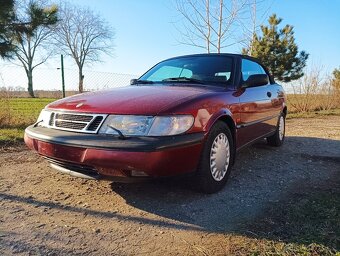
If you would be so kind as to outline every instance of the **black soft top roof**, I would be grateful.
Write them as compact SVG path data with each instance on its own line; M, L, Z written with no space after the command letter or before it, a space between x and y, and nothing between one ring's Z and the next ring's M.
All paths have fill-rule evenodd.
M169 58L170 59L174 59L184 57L208 56L226 56L233 57L246 58L252 60L253 60L260 63L260 61L256 58L246 55L241 54L229 53L204 53L200 54L197 54L183 55L175 57Z
M179 58L187 57L191 57L208 56L223 56L228 57L239 58L248 59L258 63L263 67L269 76L270 83L275 83L274 79L270 72L269 71L266 66L263 65L259 59L247 55L231 53L203 53L201 54L196 54L184 55L171 58L167 59L168 60Z

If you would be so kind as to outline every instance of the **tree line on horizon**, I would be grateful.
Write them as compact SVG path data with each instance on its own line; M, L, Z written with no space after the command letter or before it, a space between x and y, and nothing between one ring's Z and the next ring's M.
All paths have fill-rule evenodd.
M65 0L58 5L51 4L46 0L0 0L0 55L2 59L16 61L24 68L27 76L29 95L34 98L33 81L33 70L58 52L71 57L75 62L78 68L79 77L78 81L79 93L84 91L83 83L84 79L83 69L84 65L93 62L99 61L102 54L112 55L113 48L114 30L101 16L88 8L71 4ZM258 24L258 8L265 0L176 0L174 7L182 17L179 30L180 43L200 48L208 53L213 52L221 53L225 49L234 44L242 45L242 53L258 58L270 71L274 78L280 81L289 82L301 78L304 74L304 70L309 54L304 51L299 51L294 34L294 27L288 24L281 27L282 19L273 14L268 17L268 25ZM244 31L242 38L235 38L235 29ZM336 69L333 73L335 80L339 78L339 73Z

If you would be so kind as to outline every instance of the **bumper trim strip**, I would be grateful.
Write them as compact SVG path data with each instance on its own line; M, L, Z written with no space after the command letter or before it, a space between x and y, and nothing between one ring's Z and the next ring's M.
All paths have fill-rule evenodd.
M50 166L54 169L62 173L70 175L75 177L89 179L96 180L100 178L100 176L99 175L95 176L94 175L92 176L86 175L82 173L70 170L70 169L65 168L61 166L55 165L57 164L50 163Z
M189 146L201 143L204 138L204 133L197 133L159 137L130 137L125 140L120 140L117 136L111 135L89 134L57 130L49 128L29 126L25 131L27 137L49 143L63 145L72 147L89 148L121 151L142 152L147 152L158 151L172 148Z

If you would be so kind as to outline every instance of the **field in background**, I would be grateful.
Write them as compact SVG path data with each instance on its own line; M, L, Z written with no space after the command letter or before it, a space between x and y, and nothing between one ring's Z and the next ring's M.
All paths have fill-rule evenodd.
M18 141L22 141L23 133L24 128L35 122L41 110L49 103L59 98L58 92L55 92L54 98L24 98L2 97L0 99L0 127L1 131L0 136L0 144L17 142ZM340 99L332 100L326 97L328 96L322 95L313 96L313 98L308 98L304 95L289 94L287 97L288 111L288 118L303 117L313 117L323 115L340 115L340 102L336 102ZM40 92L40 96L53 96L52 92L44 93L46 92ZM303 108L306 110L302 112L299 107ZM68 92L69 96L75 92Z
M0 98L0 146L4 147L23 142L23 137L24 129L29 125L34 123L39 115L40 111L49 103L56 99L44 98L5 98Z
M340 108L340 92L329 94L314 94L310 95L302 94L288 94L287 99L288 109L290 113L304 113L322 111L326 111L338 108Z
M0 99L0 128L23 128L35 122L40 112L46 105L55 100L56 99L44 98L11 98L7 99Z

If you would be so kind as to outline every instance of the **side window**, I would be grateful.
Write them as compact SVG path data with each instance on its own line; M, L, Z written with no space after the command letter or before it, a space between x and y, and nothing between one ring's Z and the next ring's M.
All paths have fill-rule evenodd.
M243 81L246 81L250 75L259 74L266 74L265 70L257 63L249 60L247 59L242 59L242 69L241 69Z

